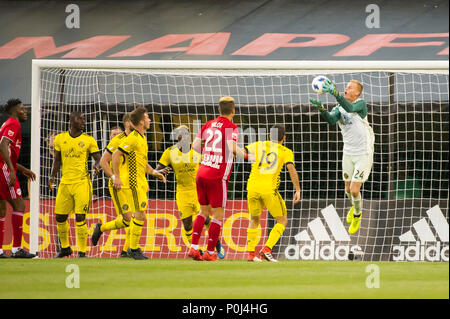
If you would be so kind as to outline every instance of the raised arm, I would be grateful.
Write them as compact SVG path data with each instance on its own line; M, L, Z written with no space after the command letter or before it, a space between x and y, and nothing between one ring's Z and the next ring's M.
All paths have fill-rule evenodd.
M323 118L331 125L332 125L336 124L339 120L341 115L338 108L337 107L333 108L331 112L328 112L323 106L320 100L318 100L310 99L310 102L320 111Z

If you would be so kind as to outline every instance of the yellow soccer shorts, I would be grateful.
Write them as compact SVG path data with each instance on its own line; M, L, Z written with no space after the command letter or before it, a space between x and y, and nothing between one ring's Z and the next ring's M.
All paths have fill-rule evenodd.
M248 191L247 196L247 202L248 210L251 216L259 216L266 207L269 212L274 218L283 216L287 215L287 211L285 203L278 191L270 193L261 193L252 191Z
M198 201L197 190L193 189L188 191L177 191L176 196L176 201L178 209L180 215L180 219L184 219L193 216L197 215L200 209L200 205Z
M55 214L68 215L73 212L76 214L86 214L89 212L91 203L92 195L92 182L88 179L72 184L60 184L58 188L55 204Z
M147 189L143 187L138 187L136 188L129 188L113 189L112 198L118 214L123 214L131 212L147 211L148 207Z

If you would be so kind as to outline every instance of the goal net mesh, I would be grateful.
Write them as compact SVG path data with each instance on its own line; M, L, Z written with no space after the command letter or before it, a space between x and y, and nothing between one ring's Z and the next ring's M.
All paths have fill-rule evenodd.
M86 133L94 137L102 153L110 139L111 127L122 126L122 116L141 104L147 108L152 122L147 134L149 164L155 167L164 150L176 143L171 132L182 123L189 127L193 137L205 122L218 116L218 102L221 96L233 96L236 103L236 115L233 120L239 126L241 147L255 141L267 139L270 128L275 124L284 124L286 128L285 146L293 151L301 186L301 201L296 206L292 204L294 189L286 170L282 170L279 190L287 205L288 222L285 232L272 251L278 259L304 259L346 260L354 256L363 260L448 260L449 89L448 73L367 71L357 72L308 71L200 70L94 70L49 68L40 70L40 113L41 121L39 217L39 257L53 257L59 248L54 210L56 192L51 194L47 186L53 160L52 136L69 129L69 113L80 110L86 117ZM375 134L374 160L370 176L361 189L363 201L361 228L355 235L349 235L346 215L351 203L346 197L342 177L342 138L338 125L328 125L308 99L318 97L329 111L337 103L331 95L318 95L312 91L311 82L316 75L324 75L333 80L341 93L350 79L360 80L364 87L362 97L368 104L368 120ZM176 203L176 181L172 172L166 184L149 176L149 207L140 245L145 254L152 258L186 258L188 249ZM246 183L252 166L241 160L236 160L229 183L228 199L221 237L228 259L246 259L246 232L249 222L246 200ZM96 223L116 219L106 176L102 173L93 179L93 200L87 219L90 236ZM125 230L105 232L96 248L88 241L87 257L119 257L125 238ZM275 220L265 210L261 216L261 228L257 250L262 248ZM76 252L75 217L70 213L70 243ZM204 232L201 247L206 244Z

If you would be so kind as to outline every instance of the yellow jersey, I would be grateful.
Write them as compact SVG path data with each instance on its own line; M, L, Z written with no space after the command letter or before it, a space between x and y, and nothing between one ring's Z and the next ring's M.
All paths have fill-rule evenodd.
M256 161L252 165L251 172L247 184L247 191L253 191L261 193L265 193L272 192L278 189L280 182L280 174L284 165L290 163L294 164L294 159L293 152L288 148L280 144L269 141L259 141L246 146L248 152L255 155Z
M176 178L177 186L177 192L196 190L196 176L201 160L201 154L197 153L191 148L189 153L184 153L179 149L177 145L173 145L165 150L162 155L159 161L162 165L167 166L171 166L174 172Z
M112 138L105 149L111 154L113 154L117 149L124 138L127 137L126 133L124 132L122 132ZM112 162L110 162L110 166L112 170Z
M74 184L89 178L90 176L88 168L88 163L89 155L93 153L100 152L97 143L92 136L84 133L75 138L70 135L68 131L56 135L54 142L54 149L61 153L62 167L62 177L60 183L63 184Z
M148 146L146 137L142 135L134 129L129 135L122 139L118 147L118 149L126 155L125 160L121 166L120 164L119 172L120 178L123 184L122 188L143 188L148 191L148 184L146 174L148 159Z

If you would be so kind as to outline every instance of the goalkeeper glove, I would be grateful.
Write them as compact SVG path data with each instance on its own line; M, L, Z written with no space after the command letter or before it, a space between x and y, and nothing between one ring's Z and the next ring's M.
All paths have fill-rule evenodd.
M336 97L337 98L340 94L341 93L337 90L334 82L328 79L326 80L325 80L322 86L322 91L325 92L329 93Z
M324 110L324 106L323 108L322 103L320 100L315 100L311 98L309 99L312 104L321 112L325 111Z

